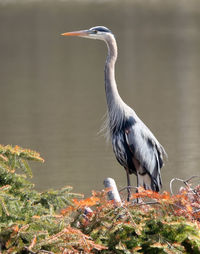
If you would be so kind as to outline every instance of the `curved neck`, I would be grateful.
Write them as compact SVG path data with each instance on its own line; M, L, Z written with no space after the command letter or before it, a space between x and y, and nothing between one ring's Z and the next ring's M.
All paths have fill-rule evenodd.
M120 102L122 101L120 96L118 92L117 85L115 79L115 63L117 59L117 46L116 41L113 35L108 38L107 38L106 42L108 49L108 53L105 66L105 86L107 103L108 107L108 111L111 111L112 107L115 106L119 106Z

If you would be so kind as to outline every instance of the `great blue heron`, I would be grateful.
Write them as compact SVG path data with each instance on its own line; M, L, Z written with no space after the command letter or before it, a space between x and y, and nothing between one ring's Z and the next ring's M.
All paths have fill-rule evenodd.
M162 188L162 183L160 170L163 165L163 157L167 155L163 147L144 123L140 119L132 108L125 104L119 95L115 79L115 63L117 59L117 44L113 33L107 28L103 26L96 26L86 30L76 31L61 34L64 36L77 36L86 38L103 40L107 44L108 52L105 67L105 87L108 110L107 117L107 127L108 127L112 143L114 153L119 163L125 168L127 176L128 194L128 201L130 197L130 174L134 173L137 177L137 187L141 186L146 189L150 189L157 192Z

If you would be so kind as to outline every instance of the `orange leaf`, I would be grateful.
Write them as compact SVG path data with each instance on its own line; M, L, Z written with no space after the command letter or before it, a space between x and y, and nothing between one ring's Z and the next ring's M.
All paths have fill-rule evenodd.
M191 213L193 210L191 206L192 205L187 204L186 206L187 212Z
M31 217L35 219L40 219L40 216L36 215L35 215Z
M75 208L71 206L68 207L63 209L62 209L60 213L63 215L64 215L74 210Z
M14 230L12 231L16 233L20 230L19 229L18 225L15 225L11 228Z
M97 204L97 203L100 199L97 197L92 196L92 197L87 198L82 200L79 200L79 201L75 199L73 200L76 205L80 207L88 206L92 206Z
M31 242L30 246L27 248L30 250L33 248L36 243L37 240L36 235L35 235Z

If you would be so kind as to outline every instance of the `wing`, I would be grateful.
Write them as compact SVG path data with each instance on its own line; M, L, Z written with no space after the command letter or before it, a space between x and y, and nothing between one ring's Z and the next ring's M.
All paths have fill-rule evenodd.
M161 181L160 170L163 165L163 156L164 150L157 140L148 128L141 122L136 122L135 124L125 129L125 133L126 141L131 152L133 156L133 159L136 159L142 167L143 168L147 171L151 178L155 186L155 189L158 190L161 188L162 183Z
M132 157L132 153L126 141L125 134L124 136L124 131L125 130L121 131L112 135L112 144L114 153L118 161L125 169L129 169L129 173L134 173L136 176L137 174L135 167L133 163Z

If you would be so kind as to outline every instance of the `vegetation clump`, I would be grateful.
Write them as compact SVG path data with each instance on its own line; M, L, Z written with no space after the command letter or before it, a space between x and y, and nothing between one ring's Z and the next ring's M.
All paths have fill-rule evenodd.
M166 192L159 194L151 191L147 191L140 189L138 193L133 194L131 202L123 202L123 205L118 205L106 199L107 190L98 193L93 192L91 197L84 199L82 195L73 193L71 187L67 186L59 190L51 190L43 192L39 192L34 189L34 185L29 181L32 174L28 161L36 161L43 162L43 160L37 152L18 147L6 146L0 146L0 253L38 254L69 253L146 253L150 254L169 253L200 253L200 185L191 190L189 186L185 188L177 195L171 195ZM142 201L138 203L133 201L141 199Z

